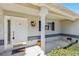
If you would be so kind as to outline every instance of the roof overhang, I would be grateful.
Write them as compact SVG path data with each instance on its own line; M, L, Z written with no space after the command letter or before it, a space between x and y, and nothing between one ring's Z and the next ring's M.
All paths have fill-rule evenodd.
M0 4L0 5L4 10L16 12L22 13L30 15L39 17L40 8L42 7L46 7L49 11L48 10L48 15L46 16L50 16L46 18L51 19L55 19L53 18L63 20L64 19L75 20L75 19L77 15L73 12L72 12L69 10L68 10L62 6L57 4L52 4L54 3L50 4L49 3L47 4L42 3L44 4L37 3L39 4L34 3L36 4L32 3L34 4L30 3L31 4L27 3L21 4L16 4L12 3L10 4L6 3L4 4Z
M44 4L38 3L40 4L36 3L34 4L33 2L33 6L34 5L41 7L44 6L50 10L48 11L54 12L56 14L70 18L70 20L74 20L79 17L79 15L78 15L70 10L66 8L61 4L55 3L48 3L46 4L42 3Z

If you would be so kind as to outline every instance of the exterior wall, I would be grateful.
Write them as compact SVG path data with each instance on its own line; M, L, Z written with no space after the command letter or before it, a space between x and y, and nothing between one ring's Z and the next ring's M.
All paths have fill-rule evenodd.
M39 20L36 18L37 19L33 18L31 20L31 17L28 21L28 36L39 36L40 35L39 28ZM34 27L31 26L31 21L35 21L36 22L36 26Z
M55 34L57 34L56 38L60 36L59 35L61 32L61 26L60 21L56 20L52 20L48 19L50 20L46 20L46 23L51 22L55 22L55 30L54 31L50 30L48 30L46 31L46 35ZM55 39L52 39L52 37L48 37L47 41L48 39L49 41L49 38L51 39L50 40L53 40ZM55 37L55 36L54 35L54 37Z
M28 25L29 29L28 27L29 31L28 35L31 36L36 36L40 35L39 26L39 20L37 19L29 19L28 21L29 27ZM52 20L48 19L50 20L46 20L46 24L49 22L55 22L55 30L54 31L50 30L46 30L46 34L45 32L46 35L51 34L58 34L62 32L60 32L61 30L60 25L60 21L56 20ZM36 26L34 27L32 27L30 22L34 20L36 22Z
M0 7L0 52L2 52L4 48L4 39L3 36L4 38L3 26L3 11Z
M66 39L67 37L71 37L72 39L79 40L79 20L75 20L77 21L63 21L61 22L62 28L61 33L62 31L63 35L62 39Z
M46 24L48 22L55 22L55 31L50 30L46 31L46 35L53 34L51 37L46 38L46 53L50 51L55 48L54 44L55 45L54 41L55 43L55 40L59 40L61 38L59 34L61 33L61 30L60 21L56 20L52 20L48 19L50 20L46 20ZM55 35L57 36L54 36Z
M1 8L0 10L0 40L4 39L3 38L3 12Z
M3 40L3 16L0 15L0 40Z
M57 40L61 38L59 35L59 34L61 30L61 28L60 28L61 26L60 26L60 21L57 20L50 20L50 19L48 19L46 20L46 25L48 22L55 22L55 31L52 31L52 30L46 30L46 33L45 34L46 34L46 51L48 51L55 47L50 46L51 44L49 44L50 42L53 44L52 42L55 40ZM36 19L34 21L36 21L36 26L35 27L33 27L30 25L30 21L32 21L32 19L30 19L28 23L29 23L29 26L28 27L29 27L29 36L40 36L40 31L39 31L39 23L38 22L40 21ZM38 39L38 38L35 38L33 39L33 37L32 37L32 41L30 41L30 38L29 41L30 41L30 43L35 44L35 42L37 42L37 40L36 39ZM47 35L49 35L47 36ZM50 36L51 36L51 37ZM52 42L51 41L52 41Z
M53 49L54 48L56 47L51 45L54 45L53 41L54 43L54 40L58 40L62 37L60 36L61 30L61 26L60 21L56 20L52 20L48 19L46 21L46 25L48 22L52 23L50 22L55 22L55 31L50 30L46 30L46 34L45 32L46 38L46 52L47 52ZM28 28L29 26L28 30L29 29L28 33L29 31L29 42L30 44L28 45L32 45L36 44L37 40L41 38L39 38L40 34L39 27L39 22L38 24L39 20L38 19L34 19L35 22L36 20L36 26L34 27L31 26L30 22L34 20L32 19L31 18L28 22L29 24Z
M63 21L62 24L62 29L63 31L61 32L68 34L72 34L79 35L79 20L75 20L77 21Z

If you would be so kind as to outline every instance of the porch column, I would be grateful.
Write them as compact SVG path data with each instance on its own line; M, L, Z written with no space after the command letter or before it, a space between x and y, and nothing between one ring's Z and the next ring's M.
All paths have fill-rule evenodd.
M44 7L43 6L40 10L40 15L41 27L41 47L44 52L45 52L45 20L46 16L48 13L48 9Z

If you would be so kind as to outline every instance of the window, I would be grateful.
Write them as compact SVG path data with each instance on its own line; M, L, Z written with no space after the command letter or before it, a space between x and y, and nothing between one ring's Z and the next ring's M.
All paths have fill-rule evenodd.
M50 30L55 31L55 23L54 22L50 22L46 24L45 27L46 30ZM39 31L41 31L41 21L39 21Z
M54 22L50 22L48 23L49 29L50 30L54 31L55 29L55 23Z
M39 31L41 31L41 21L39 21Z
M55 29L55 23L53 21L51 24L51 30L54 31Z

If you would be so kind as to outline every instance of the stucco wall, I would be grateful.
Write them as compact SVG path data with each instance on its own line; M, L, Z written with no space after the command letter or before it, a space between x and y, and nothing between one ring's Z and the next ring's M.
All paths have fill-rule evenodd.
M61 24L62 28L61 32L64 34L67 34L67 36L61 37L65 39L68 37L71 37L72 39L79 40L79 20L74 20L76 21L62 21Z
M4 39L3 38L3 12L1 8L0 10L0 40Z
M39 19L30 19L28 21L29 26L28 24L28 30L29 28L28 33L29 37L32 36L40 36L41 32L40 30L39 32ZM56 34L59 34L61 30L61 28L60 24L61 26L60 21L56 20L51 19L53 20L47 19L46 20L46 25L48 22L52 23L50 22L55 22L55 30L54 31L50 30L46 30L45 35L47 35L54 34L52 35ZM57 37L52 37L54 38L50 37L46 38L46 43L48 41L52 41L58 39L60 39L60 36L55 36ZM34 39L32 38L31 42L29 38L29 42L33 44L35 44L36 40L37 42L37 39ZM31 26L31 21L33 21L34 20L36 22L36 26L34 27ZM33 43L33 42L34 42L34 43Z
M3 27L3 11L0 7L0 52L2 52L4 48L4 39L3 36L4 38Z
M62 24L62 33L71 34L79 35L79 20L75 20L77 21L63 21Z
M28 27L29 31L29 34L28 32L29 36L37 36L41 34L41 32L39 30L39 19L30 19L28 21L29 27L28 25L29 29ZM46 30L45 34L56 34L60 33L61 30L60 25L60 21L56 20L51 19L53 20L47 19L46 20L46 25L48 22L52 23L50 22L55 22L55 30L54 31L50 30ZM36 26L34 27L31 26L31 21L33 21L34 20L36 22Z
M3 40L3 16L0 15L0 40Z

